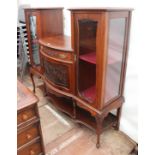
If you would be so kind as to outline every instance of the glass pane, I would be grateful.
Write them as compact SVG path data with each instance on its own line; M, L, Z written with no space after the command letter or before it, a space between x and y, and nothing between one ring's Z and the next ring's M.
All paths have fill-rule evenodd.
M96 21L86 19L80 20L79 21L79 65L78 83L78 87L81 97L82 97L86 100L91 103L91 102L95 101L96 95L96 37L97 25L97 21Z
M117 19L111 19L110 22L109 37L108 54L108 59L107 63L108 63L107 67L106 80L106 84L105 99L105 103L115 97L119 95L119 90L121 74L121 70L123 51L124 42L125 28L125 22L126 22L125 18L121 18Z
M32 50L33 60L36 65L40 64L39 53L39 46L37 36L37 29L36 31L37 25L35 24L37 24L36 20L36 16L30 16L30 25L31 39L31 44Z

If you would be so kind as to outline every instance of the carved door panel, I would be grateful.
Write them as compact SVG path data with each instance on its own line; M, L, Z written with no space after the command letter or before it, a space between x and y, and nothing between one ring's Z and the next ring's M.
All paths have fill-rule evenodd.
M53 85L54 86L60 89L61 90L69 92L73 92L74 82L72 76L74 76L73 71L73 64L62 63L62 62L52 60L44 57L43 59L43 63L44 73L47 81Z

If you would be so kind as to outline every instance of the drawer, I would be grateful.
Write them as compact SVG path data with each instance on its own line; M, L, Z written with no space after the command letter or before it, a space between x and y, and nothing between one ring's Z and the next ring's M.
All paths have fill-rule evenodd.
M71 61L72 59L72 53L64 51L61 51L55 50L41 46L41 51L47 55L54 58L62 60Z
M43 155L42 150L43 152L41 145L41 144L42 143L38 142L36 143L35 143L27 147L22 149L23 150L18 151L17 155Z
M17 119L17 125L18 125L27 121L35 117L37 117L34 106L33 108L28 109L23 111L19 113L18 112Z
M17 139L17 146L19 147L29 142L35 138L39 136L40 136L39 127L39 125L35 124L36 125L31 125L31 126L25 129L25 130L18 134Z

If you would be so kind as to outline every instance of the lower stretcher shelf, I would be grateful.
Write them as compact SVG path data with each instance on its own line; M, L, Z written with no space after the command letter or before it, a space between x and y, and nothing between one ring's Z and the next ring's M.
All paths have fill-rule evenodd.
M76 114L76 122L77 122L81 123L94 130L96 130L97 126L97 124L95 118L96 117L91 116L91 114L83 109L79 107L77 107ZM109 113L105 118L102 123L103 129L103 130L112 126L115 124L116 124L117 121L116 116L112 115L114 114Z
M72 104L71 100L66 99L63 97L58 97L54 95L50 95L50 98L52 102L52 106L53 105L59 110L67 114L73 118L75 122L83 124L93 130L96 130L97 126L97 124L95 118L96 117L91 116L91 114L87 111L82 108L81 109L78 105L74 106L73 107L73 102ZM114 125L117 121L116 116L112 115L114 114L109 113L105 118L102 123L103 129L107 128Z
M52 94L50 94L50 98L49 99L51 100L52 104L53 105L59 110L67 114L72 117L73 117L73 105L72 101L67 98L62 97L58 97Z

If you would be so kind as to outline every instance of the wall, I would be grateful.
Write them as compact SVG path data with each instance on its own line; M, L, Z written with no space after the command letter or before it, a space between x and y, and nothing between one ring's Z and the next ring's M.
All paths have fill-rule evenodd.
M133 1L131 0L125 0L127 1L121 0L84 0L86 1L80 0L52 0L54 1L48 0L19 0L19 6L22 5L29 5L32 7L44 7L61 6L65 7L65 8L82 6L83 7L130 7L134 8L132 20L131 31L130 44L129 55L127 71L126 80L125 93L125 97L126 99L123 107L121 120L120 129L120 130L124 132L130 137L137 142L138 142L138 111L137 106L138 108L137 91L138 83L137 68L136 70L137 64L138 52L136 48L136 44L138 43L137 33L136 33L138 29L139 12L139 5ZM64 18L65 27L65 31L64 31L66 35L70 35L70 16L69 11L65 10L64 11L65 20Z

